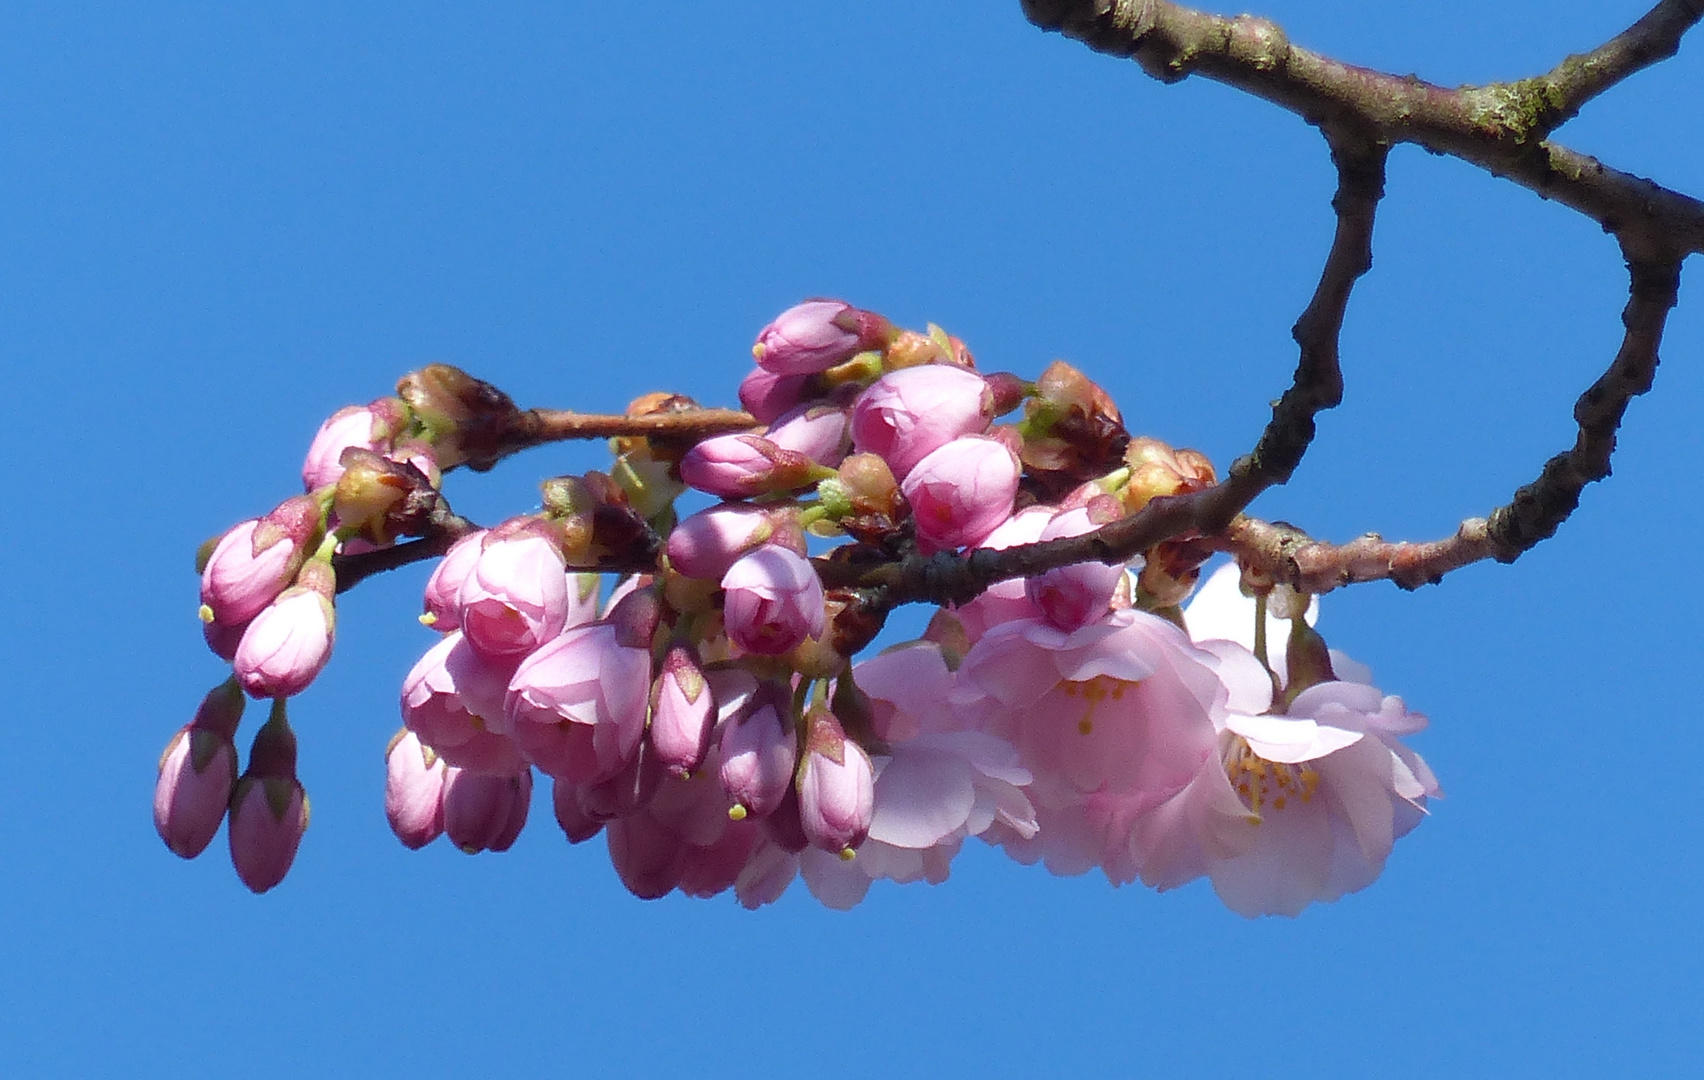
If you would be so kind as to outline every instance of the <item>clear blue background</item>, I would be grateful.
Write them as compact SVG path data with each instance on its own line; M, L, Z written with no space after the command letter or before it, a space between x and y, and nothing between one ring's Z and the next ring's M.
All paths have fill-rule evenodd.
M1242 921L1199 885L1165 896L1025 868L972 844L944 887L878 887L853 914L824 911L801 889L756 915L732 903L628 898L598 844L569 849L541 803L512 853L405 852L382 819L382 758L401 677L432 638L414 622L423 566L368 584L344 601L334 665L294 708L314 822L286 884L257 899L235 881L220 840L193 864L166 852L148 818L157 753L222 669L201 647L191 557L201 539L293 492L302 451L322 417L429 360L453 361L531 403L609 411L659 387L729 404L756 329L797 298L838 294L915 327L934 319L969 341L983 367L1031 373L1064 356L1106 383L1134 429L1205 450L1222 466L1251 443L1295 361L1287 329L1305 303L1330 237L1333 176L1319 135L1288 114L1201 80L1172 87L1026 24L1016 2L843 4L8 5L0 18L0 330L4 757L0 764L0 1074L18 1076L808 1075L1430 1076L1675 1075L1701 1054L1699 624L1704 307L1690 266L1654 394L1633 404L1614 469L1560 534L1512 567L1477 566L1412 596L1381 583L1330 596L1321 629L1435 722L1417 741L1449 792L1369 891L1287 920ZM1348 391L1294 482L1255 507L1326 537L1441 535L1502 501L1574 436L1570 403L1613 356L1626 284L1615 245L1587 220L1465 166L1408 147L1393 154L1372 274L1357 293L1343 337ZM1620 30L1644 9L1640 2L1262 0L1299 44L1447 84L1529 75ZM1703 39L1591 105L1562 138L1621 167L1704 194ZM457 508L487 522L534 505L539 477L598 465L589 447L547 449L449 484Z

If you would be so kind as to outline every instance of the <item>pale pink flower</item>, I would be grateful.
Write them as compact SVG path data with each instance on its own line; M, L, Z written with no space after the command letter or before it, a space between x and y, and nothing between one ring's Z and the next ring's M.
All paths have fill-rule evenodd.
M296 740L283 716L282 701L274 705L273 716L258 734L250 751L248 767L233 789L229 810L228 838L233 865L244 884L254 893L264 893L280 883L289 871L309 820L309 802L296 776Z
M1158 803L1187 786L1215 745L1214 713L1222 710L1227 693L1216 676L1211 655L1195 647L1174 625L1147 613L1125 608L1073 632L1064 632L1041 620L1023 620L994 627L973 647L960 668L954 699L967 726L993 732L1018 748L1024 765L1036 776L1030 792L1040 806L1062 806L1099 792L1127 794Z
M751 352L761 367L781 375L806 374L824 370L844 362L863 350L878 346L886 339L888 328L884 319L837 300L818 299L807 301L787 309L761 330Z
M762 508L742 503L724 503L693 514L680 521L669 534L667 548L670 568L689 577L718 580L740 557L767 541L776 532L772 520Z
M207 610L202 618L229 626L249 622L290 584L308 555L307 548L320 524L320 510L313 501L299 496L286 501L264 518L242 522L228 530L220 539L202 570L200 597Z
M322 424L312 441L305 458L302 473L305 490L312 491L337 483L343 472L341 457L344 450L354 447L381 453L388 449L389 433L370 406L348 406L335 413Z
M595 783L617 774L637 753L645 722L651 677L649 649L622 644L617 627L605 621L572 628L526 657L510 680L505 709L522 749L543 772L579 783Z
M569 586L563 555L556 545L538 532L522 529L505 536L487 536L477 560L458 591L459 623L471 647L488 656L524 654L557 636L568 623L570 605Z
M453 766L498 775L514 775L524 763L503 707L508 684L515 671L513 661L504 658L488 659L480 656L466 643L460 630L445 636L419 660L402 683L401 710L406 727Z
M722 785L732 800L750 816L760 818L766 816L778 806L792 782L797 753L787 687L775 684L765 684L746 704L744 709L724 723L719 749L719 774Z
M1026 581L1026 595L1053 625L1067 631L1075 630L1107 613L1114 594L1126 571L1121 564L1085 562L1052 569ZM1092 513L1090 507L1080 507L1059 513L1046 525L1038 539L1044 541L1079 535L1095 530L1105 523Z
M896 646L856 664L853 673L856 686L868 699L872 729L878 738L891 742L913 739L924 731L945 731L954 727L949 697L955 680L938 645L925 640Z
M393 737L387 749L387 771L385 791L385 807L387 820L394 834L409 849L419 849L438 837L444 830L442 798L446 768L444 761L432 750L422 744L414 733L405 729Z
M999 525L1011 516L1019 478L1019 459L1000 441L978 436L966 436L951 441L928 454L908 473L900 486L910 506L920 547L927 551L955 548L980 543Z
M293 587L256 616L242 636L233 659L233 667L246 692L255 697L288 697L301 692L318 676L330 658L334 640L335 613L331 601L314 588Z
M853 443L860 452L872 452L884 458L895 476L903 479L927 454L962 436L985 433L994 414L994 399L983 377L954 366L934 364L901 369L884 375L863 392L854 404L851 423Z
M524 826L530 805L533 774L526 768L510 776L478 773L451 766L445 770L442 789L444 831L459 850L471 855L486 850L501 852L512 846Z
M869 833L874 795L874 776L869 754L855 741L847 738L837 719L825 708L815 708L807 715L805 750L796 781L800 819L804 835L816 847L835 853L856 849Z
M723 616L727 636L742 649L762 655L781 655L809 638L820 637L826 626L823 587L809 561L794 551L774 545L765 545L739 558L720 581L725 594Z
M460 538L451 546L435 568L425 587L421 622L440 632L447 633L461 628L459 598L462 587L479 559L487 531L479 530Z
M1013 578L992 584L972 600L951 610L964 630L968 640L972 645L992 626L1018 619L1037 617L1043 613L1029 598L1025 579ZM1054 515L1053 507L1031 506L1016 513L998 526L976 546L997 550L1038 541Z
M716 717L716 703L700 666L696 651L690 643L675 643L666 652L661 671L652 687L649 741L660 763L674 774L685 776L699 769L708 753Z
M236 750L233 739L245 704L243 694L234 678L208 692L191 723L178 731L161 755L153 805L155 828L170 850L184 858L195 858L210 844L224 818L237 777Z
M828 405L806 405L793 410L775 421L763 436L779 448L800 453L813 462L830 468L838 466L848 453L851 439L848 414L845 409Z

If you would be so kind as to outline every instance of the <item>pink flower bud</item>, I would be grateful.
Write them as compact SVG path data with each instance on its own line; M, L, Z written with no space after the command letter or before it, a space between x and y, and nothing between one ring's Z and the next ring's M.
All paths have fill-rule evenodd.
M796 451L784 450L763 437L744 434L728 434L708 438L694 445L682 458L679 469L682 480L698 490L724 498L740 498L799 489L813 483L818 470L806 456Z
M311 443L304 462L302 474L305 489L310 492L337 483L344 471L341 462L343 451L353 447L379 453L387 452L391 440L402 423L401 402L396 399L383 399L366 406L348 406L335 413L323 423Z
M1038 607L1050 623L1067 632L1076 630L1108 613L1113 595L1125 572L1123 564L1110 565L1098 562L1088 562L1052 569L1026 582L1027 598ZM1043 541L1088 533L1116 518L1116 514L1095 513L1099 503L1059 513L1045 527L1039 538Z
M651 677L649 649L622 644L616 625L604 621L570 629L528 656L519 666L509 684L505 710L524 754L547 774L582 784L595 783L615 775L635 757L644 728Z
M249 623L227 624L216 621L203 622L202 629L205 643L212 652L221 659L228 662L232 660Z
M442 799L446 767L442 759L430 748L422 745L414 733L404 729L393 737L387 749L387 774L385 792L385 806L387 819L394 834L409 849L419 849L438 837L444 830Z
M698 661L696 650L689 644L674 644L666 653L661 674L653 685L649 734L650 744L659 762L676 776L685 776L699 769L707 755L716 718L715 702Z
M556 819L570 844L579 844L596 836L603 829L603 822L588 815L580 808L577 787L573 783L556 778L553 782L553 806Z
M884 458L896 477L904 478L927 454L961 436L985 432L995 412L994 396L982 377L972 372L946 365L932 364L893 371L879 379L861 394L854 405L851 424L854 443L859 451L875 453Z
M468 646L460 630L445 636L419 660L402 683L401 710L405 725L451 765L485 773L509 775L520 770L524 762L503 710L503 699L515 668L506 658L485 659Z
M752 698L747 707L725 724L719 748L719 778L730 798L751 817L764 817L776 809L792 782L797 750L792 728L788 688L777 684L766 684Z
M463 585L478 561L487 530L480 530L462 537L451 546L430 577L424 591L424 612L421 621L435 630L446 633L460 628L459 594Z
M804 302L785 311L761 331L753 348L753 356L761 367L781 375L806 374L824 370L844 362L863 350L879 346L892 332L885 319L836 300L818 299Z
M639 899L659 899L673 890L678 884L678 866L683 847L679 839L647 815L641 814L610 821L606 831L611 862L624 886Z
M696 513L679 522L669 535L667 549L670 565L676 572L695 578L717 580L743 555L768 540L775 531L769 517L762 509L748 504L726 503Z
M781 449L798 452L817 464L832 468L838 466L850 449L849 417L845 409L827 405L807 405L793 410L773 423L764 437Z
M771 423L804 402L809 391L811 380L809 375L782 376L758 366L739 384L738 395L743 408L764 424Z
M512 775L493 775L473 772L452 766L445 770L443 782L443 812L444 830L456 847L469 855L487 850L501 852L510 848L524 826L530 805L533 778L529 768Z
M173 852L184 858L195 858L208 846L224 818L237 777L236 750L233 739L245 702L240 687L232 678L207 693L193 720L175 735L161 756L154 798L154 821L159 835Z
M822 585L808 559L788 549L767 544L738 559L720 581L725 592L724 623L729 638L742 649L762 655L779 655L824 632L826 617Z
M595 821L608 822L633 815L650 803L665 776L665 771L648 748L641 744L632 760L613 776L594 784L582 785L576 789L578 806L587 817Z
M330 658L334 640L335 615L332 603L317 589L299 586L288 590L252 620L239 643L232 663L237 676L247 693L258 698L292 696L304 690L319 674Z
M240 625L252 619L288 586L307 557L308 547L321 523L320 509L315 501L300 496L286 501L264 518L243 522L224 533L202 570L201 603L206 606L203 618L229 625Z
M520 523L512 532L487 535L477 560L458 591L459 623L470 645L478 652L493 656L527 653L560 634L569 620L569 590L565 560L554 543L527 523Z
M922 458L900 485L910 505L920 547L926 552L977 544L1011 515L1019 477L1018 458L998 440L968 435L952 441Z
M859 744L847 738L838 721L826 708L816 708L806 717L807 729L805 755L797 780L800 818L803 830L813 846L835 853L860 847L869 832L874 802L874 779L872 762Z
M228 835L232 862L240 879L253 893L264 893L281 882L290 868L309 820L309 805L304 791L296 776L296 740L285 718L282 700L274 703L272 717L257 735L250 751L248 767L235 786L230 802Z

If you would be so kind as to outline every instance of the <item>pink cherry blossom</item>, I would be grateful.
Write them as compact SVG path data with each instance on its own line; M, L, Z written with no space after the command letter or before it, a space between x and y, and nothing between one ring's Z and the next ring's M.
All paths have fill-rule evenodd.
M727 434L707 438L695 444L681 459L679 470L682 481L703 492L725 498L740 498L801 488L814 482L813 465L809 458L795 450L783 449L764 437L747 434Z
M729 638L742 649L762 655L781 655L808 639L822 635L827 623L822 585L808 560L792 550L767 544L739 558L721 579L724 592L724 624Z
M320 508L311 500L299 497L286 501L264 518L245 521L231 528L220 538L202 571L201 600L212 620L228 626L244 624L253 618L288 586L303 563L320 522Z
M155 828L170 850L184 858L195 858L209 845L223 821L237 777L236 749L233 739L245 703L242 692L234 678L209 691L191 723L178 731L160 758L153 808Z
M524 763L504 710L504 700L515 665L505 658L483 658L467 644L460 630L445 636L419 660L402 683L401 714L407 727L451 765L490 774L513 775Z
M388 433L384 433L381 420L369 406L349 406L335 413L323 423L310 444L302 470L304 489L310 492L337 483L343 472L341 457L344 450L354 447L381 453L387 449Z
M955 726L949 697L954 681L940 646L932 642L920 641L897 646L858 663L853 670L856 686L868 699L871 725L876 737L892 742L913 739L923 732L951 730Z
M958 367L936 364L901 369L884 375L863 392L854 404L851 423L852 437L857 450L883 456L895 476L903 480L912 468L931 452L960 437L986 432L994 414L993 396L982 376Z
M857 848L869 833L873 803L874 775L869 755L857 742L847 738L838 721L827 709L817 708L808 713L805 752L797 777L798 806L803 833L813 846L835 853Z
M570 606L569 585L563 555L556 545L539 532L523 529L508 534L486 536L481 552L458 592L459 624L472 648L488 656L524 654L557 636L568 623Z
M885 320L836 300L819 299L804 302L786 310L761 330L751 352L761 367L781 375L797 375L821 371L846 361L860 351L879 345L887 329Z
M968 641L973 645L989 628L1004 622L1040 616L1043 612L1030 600L1025 579L1015 578L995 583L967 603L953 608L952 612L964 630ZM1049 506L1032 506L1018 512L995 528L976 546L997 550L1038 541L1055 513Z
M330 658L334 640L335 615L331 602L316 589L297 587L288 590L252 620L240 641L233 659L233 667L246 692L255 697L288 697L299 693L315 680Z
M810 375L781 375L759 366L747 375L739 385L738 394L742 407L762 423L771 423L805 402L811 379Z
M1125 571L1123 565L1086 562L1052 569L1026 581L1026 596L1054 626L1067 631L1074 630L1105 615ZM1038 539L1043 541L1079 535L1092 531L1107 523L1091 512L1091 507L1080 507L1059 513L1046 525Z
M1019 464L1015 455L1000 441L978 436L962 436L926 455L907 475L900 486L910 504L920 546L927 552L978 544L1011 516L1019 478Z
M462 587L479 559L487 531L477 530L459 539L450 547L429 578L424 591L424 614L421 621L435 630L445 633L460 629L460 605L459 598Z
M456 847L469 855L488 850L502 853L511 847L524 826L530 805L532 786L532 772L525 768L514 774L498 775L474 772L451 766L445 770L442 787L442 797L444 830Z
M769 814L779 805L792 782L797 753L789 701L790 693L783 685L767 684L752 697L743 710L724 724L719 749L719 774L722 785L731 799L751 817L761 818Z
M669 535L667 545L670 567L677 572L695 578L718 580L743 555L770 539L775 532L773 521L763 509L744 503L724 503L693 514L679 522Z
M523 751L543 772L578 783L595 783L613 776L635 757L644 728L651 677L649 650L622 644L617 627L606 621L571 628L527 657L511 678L504 707Z
M766 432L764 437L781 449L797 452L816 464L832 468L844 459L850 448L849 416L845 409L827 405L808 405L800 407L777 419Z
M387 775L385 791L386 817L394 834L409 849L421 848L442 834L444 827L442 799L446 766L442 759L428 747L422 745L414 733L405 729L393 737L387 751Z
M553 778L552 798L555 817L570 844L579 844L594 837L602 831L604 822L587 814L581 809L577 795L577 785L559 778Z
M234 788L230 801L228 836L231 858L239 877L252 892L263 893L278 885L289 871L309 820L309 802L296 776L296 740L283 716L282 700L275 704L272 719L260 730L251 749L248 766Z
M716 703L700 667L696 650L690 644L676 643L669 648L652 690L649 741L660 763L671 772L683 776L698 770L708 753L716 717Z

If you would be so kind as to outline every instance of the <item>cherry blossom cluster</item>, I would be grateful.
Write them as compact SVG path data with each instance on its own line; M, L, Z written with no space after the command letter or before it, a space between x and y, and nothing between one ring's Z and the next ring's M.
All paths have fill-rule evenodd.
M421 621L439 636L401 683L401 727L388 746L384 806L393 832L411 849L445 836L465 853L507 850L526 826L535 774L549 779L555 819L571 844L603 836L619 880L638 897L734 895L749 908L776 900L796 877L825 905L852 907L877 879L941 882L971 836L1063 875L1099 869L1112 881L1169 889L1203 877L1240 914L1289 913L1367 886L1439 789L1424 761L1399 740L1426 724L1314 630L1317 602L1229 564L1200 582L1211 547L1192 536L1157 544L1132 563L1073 562L1003 582L935 612L923 637L867 655L889 609L880 588L825 586L826 570L1083 536L1165 497L1213 486L1214 470L1200 454L1129 435L1111 398L1074 368L1057 361L1034 380L979 372L963 342L935 328L915 333L839 301L811 300L786 311L760 333L738 395L751 421L742 431L695 431L693 402L661 393L637 400L626 415L680 424L615 437L611 471L547 480L541 510L482 530L446 511L442 472L495 459L519 413L495 390L442 367L405 378L397 397L334 414L312 442L301 495L224 533L203 553L201 613L209 646L233 668L161 757L155 824L174 853L199 855L225 819L237 874L258 893L287 873L308 820L285 702L311 684L331 654L338 567L413 535L444 552L425 587ZM239 777L234 739L246 695L272 703Z

